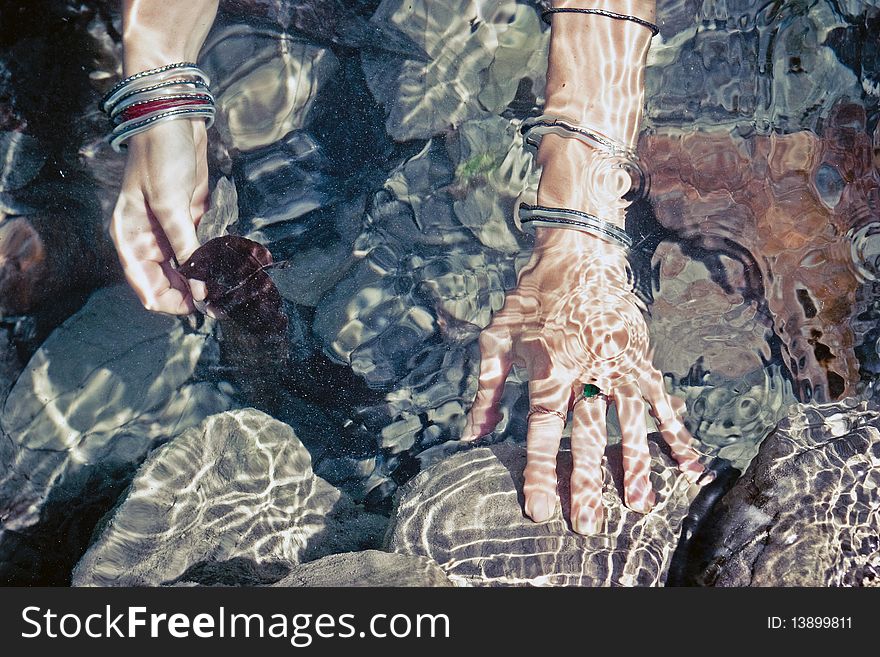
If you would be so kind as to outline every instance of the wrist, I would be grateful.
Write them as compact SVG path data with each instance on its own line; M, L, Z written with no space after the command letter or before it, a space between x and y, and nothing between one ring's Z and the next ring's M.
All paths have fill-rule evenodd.
M655 20L656 6L656 0L596 0L586 3L582 0L553 0L552 5L555 8L580 8L587 7L629 14L652 22Z
M535 242L533 250L543 255L550 254L558 255L562 266L568 266L577 261L599 258L604 261L627 261L626 253L623 248L602 238L583 231L565 228L535 227Z
M589 213L622 229L625 225L625 210L631 203L624 198L634 184L630 174L604 153L575 139L549 134L543 137L538 150L537 161L542 168L537 194L538 205L546 207L563 208Z
M188 61L195 62L216 15L219 0L195 0L167 2L160 1L138 2L127 0L124 7L123 54L124 76L173 63Z
M195 62L198 54L197 48L194 56L192 50L181 48L177 46L164 48L160 47L142 47L138 45L125 45L123 61L123 77L164 66L168 64L186 62Z

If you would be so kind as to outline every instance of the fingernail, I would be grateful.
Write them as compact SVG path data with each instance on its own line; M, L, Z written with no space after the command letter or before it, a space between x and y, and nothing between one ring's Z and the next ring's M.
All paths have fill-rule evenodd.
M194 300L198 301L202 301L206 298L207 294L207 289L205 283L201 281L190 279L189 284L190 290Z
M601 512L597 512L591 509L583 509L572 518L572 528L576 533L584 535L589 535L601 532L601 528L603 519Z
M654 491L652 490L647 495L643 496L636 500L632 500L629 498L625 499L626 506L636 513L646 514L650 512L654 505L655 499Z
M551 517L551 501L549 495L542 493L535 493L530 496L528 503L529 515L535 522L543 522L547 520Z
M204 300L199 300L193 297L192 301L196 309L203 314L213 319L217 320L224 319L225 315L209 302Z
M716 479L717 473L713 470L707 468L703 470L703 471L696 480L696 484L700 486L705 486L711 483Z
M705 475L705 470L697 470L689 468L685 469L684 466L681 471L687 481L691 484L699 484L702 479Z

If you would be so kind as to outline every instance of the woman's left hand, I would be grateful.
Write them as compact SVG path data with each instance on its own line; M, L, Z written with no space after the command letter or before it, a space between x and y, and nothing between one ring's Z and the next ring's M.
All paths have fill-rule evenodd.
M655 500L649 477L650 467L645 410L646 399L661 432L680 468L691 482L709 483L698 454L691 445L692 438L679 417L685 404L665 391L662 374L652 365L647 328L632 289L631 275L623 250L591 235L569 230L539 228L535 250L504 306L480 336L481 362L478 393L469 414L463 438L470 441L491 432L501 418L497 409L508 373L514 364L524 365L528 372L530 406L524 491L526 513L537 523L553 516L557 501L556 458L569 409L573 412L571 443L573 467L571 478L571 525L577 533L588 534L600 531L603 525L601 461L607 440L605 416L609 402L616 405L622 435L625 505L638 512L649 512ZM602 393L586 398L582 394L586 383L596 385Z

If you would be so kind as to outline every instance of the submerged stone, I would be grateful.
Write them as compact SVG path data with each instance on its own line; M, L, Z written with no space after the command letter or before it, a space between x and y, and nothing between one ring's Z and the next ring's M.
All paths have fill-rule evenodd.
M448 587L453 585L436 563L426 558L372 550L361 551L327 556L316 561L294 566L286 577L274 585L288 587L312 586L331 587Z
M238 195L234 181L226 177L221 177L217 182L211 194L210 207L201 218L196 230L198 241L203 244L214 238L229 234L230 230L238 220Z
M384 0L377 10L373 20L390 23L424 49L430 58L427 62L414 59L392 62L368 53L362 55L364 69L372 92L387 111L386 129L394 138L401 141L418 138L427 138L459 125L466 120L502 112L515 97L522 79L535 80L534 86L542 87L549 33L542 30L535 8L510 0Z
M756 370L738 379L729 379L711 374L705 375L702 381L683 380L673 386L674 393L684 398L687 408L685 424L707 452L730 461L734 467L744 470L757 453L761 443L796 402L791 385L777 364L772 364L765 369Z
M435 560L457 586L658 586L664 581L681 525L697 489L688 484L669 457L662 454L656 442L649 442L652 459L651 479L658 498L653 510L644 516L623 506L619 488L620 446L610 447L603 465L606 530L600 534L582 537L571 530L567 520L571 458L567 450L560 454L559 480L562 505L548 522L534 523L523 514L522 485L526 454L525 446L502 444L471 450L451 456L413 478L400 491L393 524L388 533L387 548L398 552L429 557Z
M861 86L855 73L840 61L826 41L832 30L848 25L833 2L815 2L807 8L796 4L781 5L753 0L739 0L735 2L673 2L667 19L667 9L662 3L657 13L665 40L652 43L646 76L647 118L654 125L739 125L749 130L792 132L804 129L820 129L832 106L841 99L861 97Z
M23 188L35 178L46 161L46 156L36 139L22 132L16 131L1 131L0 136L0 192L7 192Z
M304 36L321 44L336 45L352 48L382 51L422 59L426 56L419 46L391 25L378 20L369 20L364 14L370 4L338 0L225 0L223 7L224 11L252 17L258 23L273 22L286 31L293 29Z
M518 130L518 122L493 116L464 122L459 129L451 133L447 141L447 148L456 164L455 174L456 179L450 189L455 215L462 224L470 229L481 243L489 248L512 255L522 250L526 240L514 225L514 210L517 199L527 191L537 189L539 167L533 165L532 155L524 147L523 140Z
M856 293L862 282L858 262L853 256L853 236L872 222L879 198L871 142L866 130L865 109L843 101L830 108L821 137L807 130L785 135L742 135L728 129L690 132L672 129L658 131L643 140L641 150L648 169L652 170L651 201L660 225L675 233L682 246L709 265L723 257L734 266L710 267L714 285L703 283L699 301L691 303L691 294L681 294L695 310L712 303L731 323L723 333L760 347L758 337L770 327L784 347L778 357L792 375L795 393L800 400L830 401L860 394L859 362L853 349L861 337L854 334L855 318L865 309L856 303ZM846 184L837 203L832 208L820 191L829 166L839 172ZM718 367L729 366L715 348L710 355ZM686 344L709 332L699 329L685 338ZM667 318L656 328L667 330L671 322ZM680 296L670 289L669 300ZM669 318L668 307L658 307ZM769 351L761 348L764 361Z
M205 45L200 61L212 80L212 91L216 97L217 115L216 127L230 149L246 151L271 144L293 130L302 128L307 123L309 111L319 90L335 73L339 65L337 58L328 50L293 37L279 29L267 27L256 28L243 24L233 24L217 28Z
M848 399L832 404L798 404L761 445L760 451L741 479L719 503L698 537L701 552L690 563L692 583L715 586L880 586L880 411L864 402Z
M0 555L0 571L5 579L38 577L44 558L62 562L82 550L98 514L105 512L122 483L149 450L211 414L227 408L232 400L213 384L194 380L197 366L209 337L207 331L190 330L182 320L146 311L127 286L100 289L79 312L59 327L34 354L6 399L0 419L0 429L7 436L0 457ZM42 546L55 554L21 560L16 555Z
M224 562L235 562L240 573L249 572L252 578L286 572L295 564L336 552L360 549L378 544L386 519L358 510L346 495L313 474L310 455L296 436L292 428L253 408L216 414L155 451L143 465L97 539L74 570L74 586L152 586L192 580L195 574L222 571Z

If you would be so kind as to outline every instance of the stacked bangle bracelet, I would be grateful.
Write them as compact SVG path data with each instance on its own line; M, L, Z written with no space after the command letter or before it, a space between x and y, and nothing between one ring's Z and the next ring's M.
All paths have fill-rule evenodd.
M567 228L589 233L605 239L619 245L627 252L632 245L632 238L622 229L618 226L586 212L564 208L558 208L522 203L519 207L519 214L520 224L524 230L536 227Z
M545 115L525 120L519 128L526 146L537 148L543 136L548 133L575 139L603 153L609 158L623 163L634 171L644 182L644 175L639 165L635 152L622 143L591 129L579 125L567 119ZM621 228L592 214L578 210L563 208L555 208L521 203L518 212L521 226L524 231L536 226L572 229L590 233L620 246L627 250L633 245L630 236Z
M549 134L575 139L590 147L600 151L610 158L624 161L644 182L645 178L634 151L625 144L594 130L562 117L543 115L525 120L519 128L526 146L537 149L543 136ZM628 252L633 243L632 239L621 227L587 212L565 208L550 207L521 203L518 210L518 217L523 231L538 226L573 229L592 234L618 245ZM550 17L554 14L570 13L596 15L617 20L629 21L650 29L653 37L660 31L656 25L638 17L600 9L578 8L552 8L541 12L541 19L550 25Z
M209 127L213 124L215 109L214 97L209 90L210 79L195 63L183 62L143 71L127 77L115 85L100 102L100 107L110 118L114 126L108 138L113 149L119 153L125 146L125 141L134 135L143 132L164 121L186 118L203 118Z

